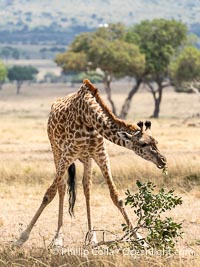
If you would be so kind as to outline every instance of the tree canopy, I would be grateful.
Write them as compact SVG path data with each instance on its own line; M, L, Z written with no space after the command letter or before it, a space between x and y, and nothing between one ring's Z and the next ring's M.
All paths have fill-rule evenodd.
M0 82L5 80L7 76L7 69L3 62L0 61Z
M98 67L105 73L117 78L119 77L123 77L126 75L134 76L133 75L139 75L143 73L145 66L145 57L140 52L139 48L134 44L130 44L122 40L107 41L100 37L95 39L91 43L90 50L89 48L88 55L91 62L91 67L95 69Z
M35 68L31 66L14 66L8 69L8 77L10 81L16 81L17 83L17 94L21 93L20 92L20 89L24 81L30 81L34 80L35 76L38 72L39 71Z
M181 53L172 61L170 66L171 76L175 84L176 88L177 91L194 92L198 90L200 91L200 50L194 47L189 46L191 47L185 47Z
M57 65L61 67L64 73L70 72L72 71L76 72L85 71L87 67L88 62L87 59L87 55L82 51L80 52L68 51L57 55L55 61L57 64Z
M146 62L145 75L155 79L158 77L161 79L166 77L169 65L173 55L180 46L186 41L187 27L183 23L173 20L159 19L155 19L151 21L143 21L129 29L126 38L128 42L133 42L138 44L142 53L145 54Z
M2 86L7 76L7 69L3 62L0 61L0 89L2 89Z
M176 57L174 61L172 61L170 68L172 77L173 77L176 82L181 83L185 81L191 82L192 81L196 79L200 79L200 50L194 47L185 47L183 51Z

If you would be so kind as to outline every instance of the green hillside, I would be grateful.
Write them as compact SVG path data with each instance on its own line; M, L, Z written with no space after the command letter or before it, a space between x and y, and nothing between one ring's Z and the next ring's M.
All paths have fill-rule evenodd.
M121 22L127 25L131 25L146 19L151 19L160 17L180 20L184 22L196 33L200 36L199 17L200 9L199 0L175 0L128 0L124 1L116 0L98 0L94 1L90 0L59 0L55 1L49 0L20 0L16 1L10 0L2 0L0 3L0 13L1 17L0 24L0 43L5 43L42 44L51 44L68 45L76 34L85 31L91 31L102 25L109 23Z

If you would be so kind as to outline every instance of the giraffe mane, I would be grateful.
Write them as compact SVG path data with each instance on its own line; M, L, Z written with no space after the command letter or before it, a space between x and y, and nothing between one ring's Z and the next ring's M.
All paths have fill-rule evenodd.
M98 88L95 87L88 79L84 79L83 82L92 93L93 96L95 97L97 102L107 114L110 118L114 120L117 124L126 128L127 128L132 131L136 131L140 130L137 125L132 124L128 123L123 120L116 117L113 113L107 106L101 97L99 93Z

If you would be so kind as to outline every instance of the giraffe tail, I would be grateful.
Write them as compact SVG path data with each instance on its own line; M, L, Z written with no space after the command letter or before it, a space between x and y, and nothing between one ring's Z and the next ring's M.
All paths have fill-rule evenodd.
M70 216L73 216L74 214L74 207L76 199L76 168L74 163L73 163L69 166L68 171L68 178L67 182L68 186L69 202L69 212Z

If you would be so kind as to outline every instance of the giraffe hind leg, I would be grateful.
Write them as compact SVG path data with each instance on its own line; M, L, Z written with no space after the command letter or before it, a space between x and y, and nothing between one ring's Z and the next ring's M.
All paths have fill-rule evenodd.
M66 191L66 180L64 179L62 179L62 183L60 183L58 187L59 201L59 208L58 225L56 233L52 241L49 246L49 248L53 247L57 247L58 248L63 246L63 242L64 236L62 229L63 225L63 214L64 198ZM67 184L68 182L69 203L69 212L71 216L73 215L73 211L76 199L76 178L75 165L73 162L68 168L68 179Z
M83 161L84 167L84 171L82 183L86 202L87 217L88 223L88 231L86 235L85 242L86 245L93 245L97 244L96 234L93 230L91 216L90 200L91 192L91 187L92 169L92 159L90 158L88 158L88 160Z

